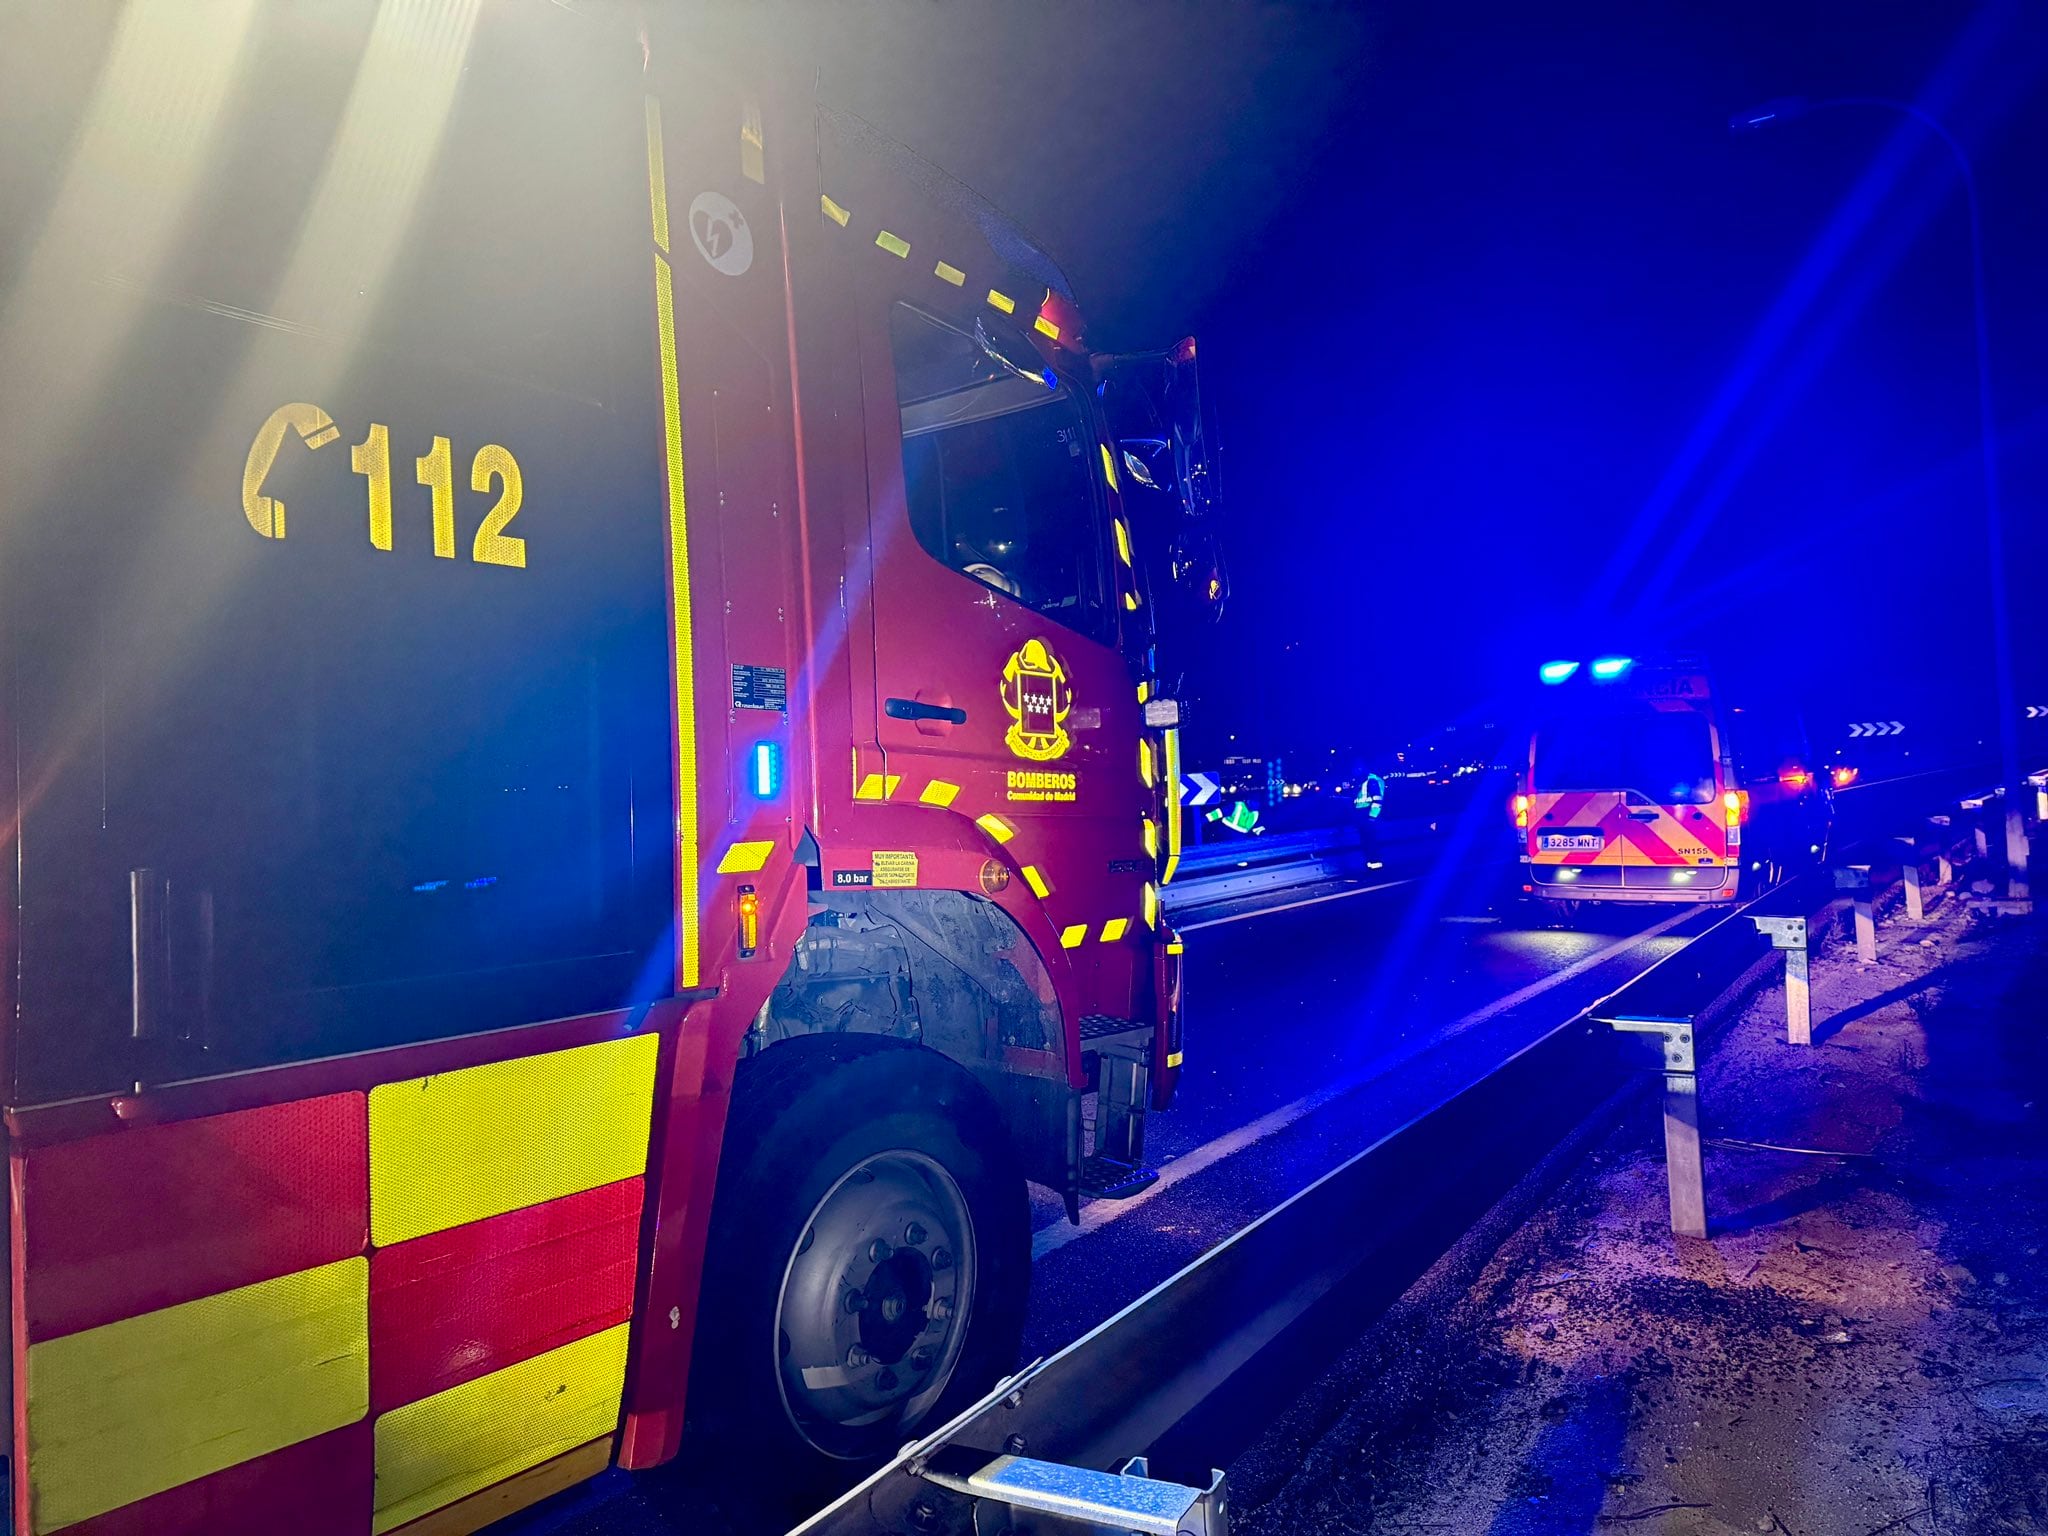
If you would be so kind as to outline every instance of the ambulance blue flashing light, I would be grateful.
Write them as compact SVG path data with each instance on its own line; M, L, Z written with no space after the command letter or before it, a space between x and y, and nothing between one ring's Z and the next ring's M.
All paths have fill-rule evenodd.
M1609 656L1594 659L1590 665L1590 671L1593 678L1599 681L1608 681L1621 676L1628 671L1633 664L1633 658Z
M1545 685L1556 685L1565 682L1579 670L1580 662L1573 660L1557 660L1544 663L1539 669L1539 676Z

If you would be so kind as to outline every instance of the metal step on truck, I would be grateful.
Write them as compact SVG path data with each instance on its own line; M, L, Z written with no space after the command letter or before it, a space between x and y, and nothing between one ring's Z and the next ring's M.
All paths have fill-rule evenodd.
M968 190L821 99L818 72L747 12L441 0L289 7L137 0L23 15L0 59L0 664L6 842L0 1053L9 1164L13 1528L22 1534L465 1532L610 1466L655 1467L692 1431L775 1473L768 1497L799 1507L959 1410L1014 1364L1029 1271L1026 1180L1076 1201L1144 1185L1144 1116L1169 1102L1182 1059L1181 947L1159 906L1180 850L1175 637L1224 601L1217 505L1191 342L1140 357L1096 354L1061 270L1022 230Z

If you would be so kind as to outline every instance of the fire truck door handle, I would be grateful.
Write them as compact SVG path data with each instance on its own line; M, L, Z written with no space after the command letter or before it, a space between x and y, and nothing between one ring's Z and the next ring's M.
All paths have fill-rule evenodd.
M941 722L951 725L965 725L968 713L961 708L909 699L891 697L885 700L885 714L890 718L903 720Z

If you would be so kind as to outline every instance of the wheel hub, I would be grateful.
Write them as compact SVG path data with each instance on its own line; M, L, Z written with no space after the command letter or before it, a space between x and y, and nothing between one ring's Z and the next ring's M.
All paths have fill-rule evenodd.
M780 1391L791 1422L804 1437L826 1454L853 1456L869 1449L875 1424L912 1422L938 1399L958 1362L973 1292L975 1253L971 1220L958 1185L942 1166L924 1154L905 1150L872 1156L843 1176L815 1206L784 1272L776 1317Z

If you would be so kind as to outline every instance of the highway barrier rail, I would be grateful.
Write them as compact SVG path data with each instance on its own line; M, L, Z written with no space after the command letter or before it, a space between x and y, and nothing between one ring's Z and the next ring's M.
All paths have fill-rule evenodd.
M1438 838L1437 825L1425 819L1406 818L1280 834L1228 835L1184 851L1173 883L1164 889L1163 898L1169 913L1179 915L1253 898L1267 898L1334 882L1364 879L1386 865L1409 864Z
M1343 1163L1063 1350L1026 1368L798 1527L792 1536L965 1536L994 1530L1159 1532L1161 1536L1222 1536L1228 1524L1227 1488L1209 1468L1228 1460L1325 1363L1504 1201L1516 1208L1536 1199L1562 1171L1577 1146L1646 1085L1641 1061L1613 1020L1686 1020L1701 1045L1777 964L1769 931L1799 917L1817 933L1839 902L1830 870L1819 870L1765 892L1446 1100ZM1839 860L1877 864L1885 893L1901 885L1883 839L1838 854ZM1950 830L1997 811L1979 806L1952 814ZM1193 1473L1179 1484L1150 1477L1157 1464Z

